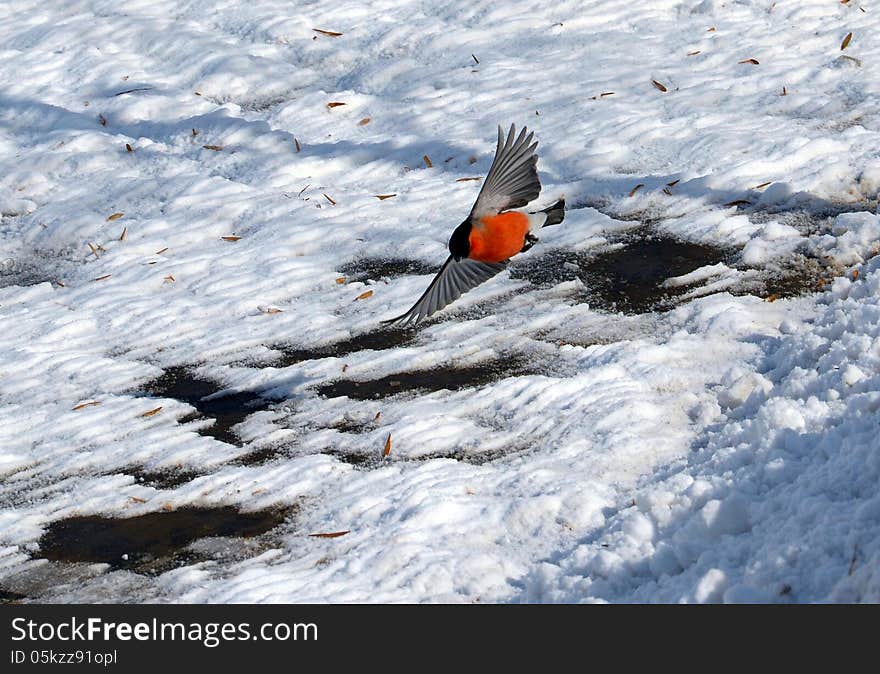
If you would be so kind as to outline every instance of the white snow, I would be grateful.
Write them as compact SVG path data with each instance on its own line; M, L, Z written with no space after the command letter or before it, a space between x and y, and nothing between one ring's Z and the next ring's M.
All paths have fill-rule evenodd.
M880 81L871 74L880 57L876 8L821 0L557 2L546 8L521 0L450 3L386 0L373 3L204 0L73 0L63 3L10 0L0 6L0 588L36 601L335 602L880 602L880 260L880 216ZM285 366L280 349L316 349L362 335L411 305L431 279L427 272L357 278L364 260L394 258L440 267L451 230L467 215L480 183L492 160L497 123L536 130L543 206L565 195L567 217L505 273L466 295L398 346L326 352ZM119 517L227 504L245 511L291 507L290 519L250 554L241 540L207 539L192 544L205 559L150 576L101 564L46 562L39 541L52 524L80 514ZM553 252L600 253L646 234L730 250L724 262L699 263L658 283L679 294L675 309L632 315L601 310L590 281L567 276L555 284L533 284L515 269L552 264ZM140 396L145 384L175 366L188 366L226 391L262 391L276 402L235 426L242 447L205 435L186 401ZM342 379L366 383L427 370L455 371L496 366L470 386L363 399L318 395L316 389ZM795 298L768 296L749 284L807 259L821 262L824 275ZM174 486L149 486L132 469L198 474ZM266 449L265 463L241 460Z

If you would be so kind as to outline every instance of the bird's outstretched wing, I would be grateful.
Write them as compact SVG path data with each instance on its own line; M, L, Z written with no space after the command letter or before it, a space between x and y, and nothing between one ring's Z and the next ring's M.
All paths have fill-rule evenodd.
M403 325L414 324L441 309L465 293L506 269L507 262L487 263L465 258L457 260L450 255L427 289L411 309L397 317L382 322L387 324L396 323Z
M478 219L487 215L493 215L507 209L523 207L538 197L541 187L536 168L537 157L534 153L538 143L532 141L534 135L525 127L515 137L515 126L511 125L506 142L499 124L498 131L498 141L494 160L471 212L471 219Z

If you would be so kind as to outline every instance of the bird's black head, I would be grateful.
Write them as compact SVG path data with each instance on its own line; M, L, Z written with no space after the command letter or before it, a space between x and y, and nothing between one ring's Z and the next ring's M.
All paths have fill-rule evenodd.
M470 250L469 237L471 230L470 218L462 222L454 231L449 241L449 248L450 252L456 260L468 257Z

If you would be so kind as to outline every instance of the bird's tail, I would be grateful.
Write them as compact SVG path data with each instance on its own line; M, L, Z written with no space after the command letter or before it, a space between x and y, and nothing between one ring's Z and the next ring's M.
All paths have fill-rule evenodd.
M565 200L562 198L552 205L541 211L547 215L547 219L542 226L544 227L552 225L557 225L563 221L564 217Z

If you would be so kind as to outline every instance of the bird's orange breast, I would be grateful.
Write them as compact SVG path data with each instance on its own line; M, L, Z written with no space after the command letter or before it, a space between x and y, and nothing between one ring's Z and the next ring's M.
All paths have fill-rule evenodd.
M529 225L528 217L522 213L513 211L484 217L473 223L469 238L470 251L468 257L479 261L492 263L505 261L522 250Z

